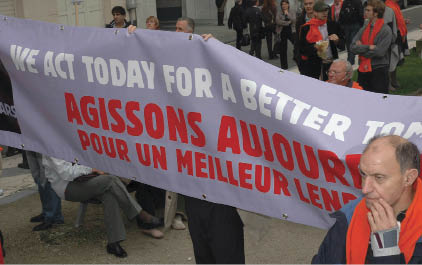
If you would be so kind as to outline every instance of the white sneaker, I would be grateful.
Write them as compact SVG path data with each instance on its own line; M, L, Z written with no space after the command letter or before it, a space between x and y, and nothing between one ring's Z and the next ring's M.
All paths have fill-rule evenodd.
M181 216L177 214L174 218L172 223L171 227L176 230L182 230L186 229L186 227L182 220L182 217Z
M3 189L0 189L0 195L1 197L4 193Z

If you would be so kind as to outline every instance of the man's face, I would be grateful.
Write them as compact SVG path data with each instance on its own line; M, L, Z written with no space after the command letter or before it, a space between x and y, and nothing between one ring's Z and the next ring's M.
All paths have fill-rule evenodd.
M113 16L113 20L114 20L116 24L120 24L124 22L125 17L126 16L119 13L115 12L117 13L113 13L112 16Z
M395 152L395 148L391 146L386 139L382 138L374 141L369 149L362 155L359 166L362 177L362 192L365 196L368 209L377 201L381 198L391 206L396 213L396 215L399 209L394 208L406 197L402 196L405 188L405 178L402 173L401 175L400 166L396 159Z
M304 3L305 12L308 14L312 14L313 12L314 0L305 0Z
M339 62L335 62L333 63L332 63L328 72L328 82L340 85L346 85L350 79L346 78L347 73L346 72L346 67L345 63Z
M342 1L340 0L334 0L334 3L337 5Z
M326 20L328 16L328 10L323 11L319 12L314 11L315 18L321 20Z
M176 26L176 32L192 33L189 29L187 21L177 21Z
M375 17L375 13L373 11L373 7L369 5L367 5L364 10L364 18L370 20L371 20Z

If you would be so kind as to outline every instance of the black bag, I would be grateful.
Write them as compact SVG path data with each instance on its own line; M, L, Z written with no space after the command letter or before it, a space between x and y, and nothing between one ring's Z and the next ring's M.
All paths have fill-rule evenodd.
M250 39L251 41L250 34L246 33L247 34L243 34L242 40L241 42L241 46L249 46L250 44Z
M276 54L280 54L281 52L281 34L279 33L278 32L275 36L275 40L273 49L273 53Z

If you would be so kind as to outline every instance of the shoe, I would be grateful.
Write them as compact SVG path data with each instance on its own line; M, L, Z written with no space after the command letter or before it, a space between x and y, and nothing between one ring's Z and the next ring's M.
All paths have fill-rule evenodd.
M160 239L164 237L164 233L161 231L157 229L141 229L141 231L145 234L150 236L156 239Z
M125 250L120 246L119 242L113 242L115 243L111 243L107 244L106 251L107 249L107 253L115 255L116 257L123 258L127 257L127 254Z
M138 227L142 229L147 230L153 229L164 225L164 220L162 217L161 219L157 217L153 216L150 222L146 222L142 220L141 219L138 215L136 219Z
M48 222L42 222L42 223L38 225L33 228L33 231L42 231L47 230L51 228L52 228L52 223Z
M52 224L59 225L64 224L64 221L62 220L56 220L52 222Z
M26 163L20 163L19 162L18 167L24 169L29 169L29 165Z
M172 223L171 227L176 230L182 230L186 229L186 227L182 220L182 216L177 214L174 218L172 222Z
M44 215L42 214L38 214L40 215L35 216L31 218L30 217L30 222L32 223L36 223L43 222L44 220Z
M5 155L7 156L5 157L10 157L15 155L19 153L19 149L13 148L14 147L9 147Z

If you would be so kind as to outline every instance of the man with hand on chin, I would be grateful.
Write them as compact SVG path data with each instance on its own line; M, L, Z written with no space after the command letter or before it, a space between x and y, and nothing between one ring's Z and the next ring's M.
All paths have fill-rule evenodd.
M354 264L375 263L391 264L408 263L422 263L422 182L420 177L420 153L416 145L399 136L393 135L387 136L377 136L370 140L361 157L359 167L362 178L362 189L363 197L350 203L331 215L336 221L327 234L319 249L318 253L312 258L312 263Z

